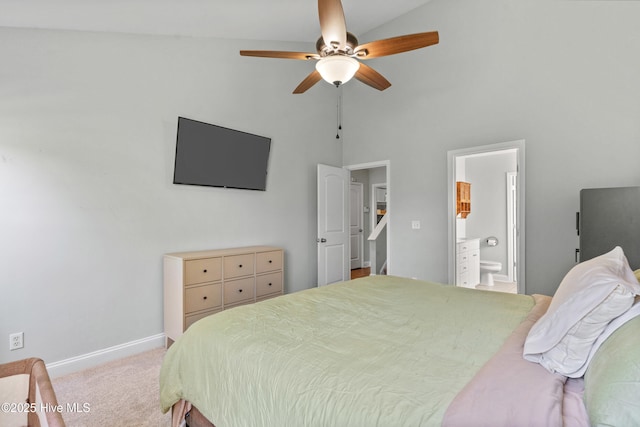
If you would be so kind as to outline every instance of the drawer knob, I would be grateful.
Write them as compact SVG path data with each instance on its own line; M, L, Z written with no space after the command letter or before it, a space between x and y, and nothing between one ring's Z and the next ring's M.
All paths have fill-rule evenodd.
M241 289L239 289L238 292L240 293L244 290Z
M205 269L204 268L203 273L207 273L207 269Z
M267 262L271 264L272 262L272 260L270 260Z
M268 283L268 286L272 286L272 283Z
M239 268L242 268L244 266L241 264L240 263Z
M203 299L206 300L207 298L207 296L204 296Z

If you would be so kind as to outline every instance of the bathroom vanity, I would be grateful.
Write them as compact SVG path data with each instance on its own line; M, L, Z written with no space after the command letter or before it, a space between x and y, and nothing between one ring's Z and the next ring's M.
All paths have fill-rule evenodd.
M456 286L474 288L480 281L480 266L479 243L479 239L470 239L458 240L456 244L456 260L457 264L456 273Z

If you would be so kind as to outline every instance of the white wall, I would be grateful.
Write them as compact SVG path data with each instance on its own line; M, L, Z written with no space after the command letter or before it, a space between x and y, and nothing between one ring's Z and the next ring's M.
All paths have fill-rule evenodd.
M480 260L488 260L502 263L503 268L500 274L507 274L508 238L507 231L507 196L506 173L517 171L517 156L516 151L488 155L472 156L466 158L465 169L466 180L471 183L471 214L462 222L466 222L466 229L467 237L475 237L480 239ZM491 247L486 244L487 237L496 237L499 245Z
M403 34L434 30L440 32L440 45L367 62L389 79L394 86L381 93L356 82L345 87L344 162L348 164L390 159L393 191L392 273L443 282L447 282L447 150L525 139L526 147L526 292L552 294L566 272L574 265L574 249L579 246L575 228L575 213L579 208L580 188L640 185L640 128L640 25L640 2L610 1L584 1L435 0L360 38L363 42ZM413 218L423 221L421 230L410 229Z
M316 283L316 163L342 164L342 142L335 139L335 126L323 126L318 123L335 123L336 90L319 84L301 97L290 93L312 68L311 63L239 57L238 50L249 48L300 50L298 45L206 39L27 30L0 28L0 178L0 344L0 362L36 355L51 363L162 333L162 254L166 252L267 244L285 247L285 286L287 293L307 288ZM263 192L172 185L177 119L179 115L272 138L267 191ZM9 352L6 344L9 333L25 332L25 349Z

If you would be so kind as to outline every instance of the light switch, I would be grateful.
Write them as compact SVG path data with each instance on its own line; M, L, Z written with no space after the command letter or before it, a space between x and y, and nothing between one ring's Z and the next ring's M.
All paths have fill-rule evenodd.
M411 224L413 230L414 229L419 229L421 228L421 224L419 220L413 220Z

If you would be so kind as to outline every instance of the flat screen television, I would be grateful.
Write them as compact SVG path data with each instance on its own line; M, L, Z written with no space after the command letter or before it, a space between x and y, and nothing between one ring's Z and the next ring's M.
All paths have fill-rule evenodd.
M267 170L271 139L264 137L190 119L179 116L178 121L174 175L173 184L182 184L266 191Z

